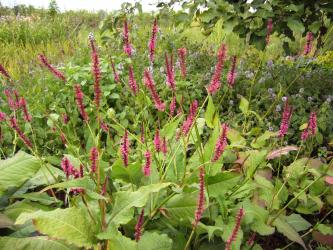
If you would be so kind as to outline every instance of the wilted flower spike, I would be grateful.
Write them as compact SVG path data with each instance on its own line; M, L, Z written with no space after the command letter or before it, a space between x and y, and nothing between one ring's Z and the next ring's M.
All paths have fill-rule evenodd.
M94 101L98 109L100 105L101 93L100 85L101 75L100 64L96 46L96 42L94 37L92 33L90 33L89 38L90 45L91 49L92 71L94 78Z
M93 147L90 151L90 155L91 167L91 171L92 173L96 173L98 163L98 159L99 155L98 151L96 147Z
M30 122L32 121L32 117L29 113L27 107L26 101L24 97L21 97L20 101L19 101L21 108L22 106L24 116L23 117L26 122Z
M198 196L197 205L195 213L195 219L192 225L194 226L192 227L196 227L200 220L205 209L204 207L205 199L204 189L205 187L204 177L205 175L205 171L204 167L201 166L199 170L200 170L199 179L199 192Z
M86 123L89 119L84 107L83 100L84 95L79 84L77 84L74 86L75 90L75 96L77 105L79 112L81 115L82 118Z
M160 152L161 150L161 142L159 130L158 128L155 133L154 140L154 144L156 152Z
M130 65L129 70L129 86L135 96L138 93L139 89L134 76L134 70L132 65Z
M0 74L1 74L7 78L10 78L10 75L9 74L2 64L0 64Z
M144 221L144 210L143 208L139 216L137 223L135 227L135 240L138 242L140 240L142 232L142 228Z
M160 111L164 111L165 109L165 103L162 102L157 92L155 84L150 71L147 69L145 69L144 74L144 81L145 85L148 89L149 90L155 105L156 109Z
M172 54L170 57L170 61L166 52L165 54L166 72L167 81L166 82L168 86L173 90L171 91L175 91L175 79L173 63Z
M152 33L151 38L149 42L149 58L152 65L154 61L154 59L155 50L157 37L158 28L157 19L155 18L152 30Z
M215 67L215 71L213 75L210 83L209 86L207 86L208 93L211 94L215 94L219 89L221 85L221 84L220 80L224 64L226 56L226 45L222 43L218 51L217 56L217 63Z
M19 127L17 123L17 121L15 117L10 117L9 121L10 123L11 128L15 130L18 135L27 147L32 148L33 146L31 142L25 135L21 129Z
M180 64L181 75L184 80L186 77L186 56L187 52L186 48L179 48L178 51L179 60Z
M151 155L150 151L146 151L144 157L145 155L145 164L143 168L143 172L145 176L150 176L151 172L151 164L152 160L151 159Z
M270 41L270 37L273 30L273 22L271 18L269 20L268 18L267 25L266 42L266 46L268 45Z
M232 62L231 69L228 74L227 77L227 82L229 86L230 87L232 88L234 86L235 82L236 74L237 76L236 69L236 65L237 57L235 56L232 57Z
M287 134L288 130L290 121L292 114L292 108L288 103L286 100L284 107L283 113L282 114L282 118L280 126L279 135L280 138L284 137Z
M306 38L306 45L305 43L303 54L305 55L307 55L311 52L312 48L313 35L312 32L308 32Z
M129 131L125 130L125 133L122 139L121 150L122 158L125 166L127 167L128 165L129 149L129 147L128 132Z
M231 245L236 239L241 225L241 221L245 213L243 208L240 208L238 213L236 217L236 223L231 234L226 242L226 245L225 250L231 250Z
M38 57L40 61L44 66L48 68L51 73L58 78L63 81L66 81L66 79L63 73L61 72L49 63L45 55L40 54Z
M221 127L222 130L217 142L215 146L215 150L214 155L212 161L212 162L216 162L220 158L224 151L227 144L227 139L228 125L224 123Z

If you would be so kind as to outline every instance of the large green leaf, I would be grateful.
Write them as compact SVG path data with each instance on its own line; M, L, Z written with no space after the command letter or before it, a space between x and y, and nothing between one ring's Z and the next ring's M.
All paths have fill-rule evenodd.
M114 205L113 210L110 216L110 222L117 225L122 224L128 223L132 218L133 214L133 207L143 207L147 202L148 198L151 193L159 192L162 188L163 189L167 187L171 184L169 183L160 183L156 184L153 184L141 187L136 191L132 192L128 191L120 191L115 194L115 201Z
M300 215L298 214L294 214L294 213L290 215L285 217L285 219L289 225L290 225L298 232L303 231L309 229L312 225Z
M49 236L56 239L60 239L80 247L92 247L94 244L94 236L96 229L96 227L91 220L86 210L87 209L73 207L72 208L62 209L58 209L51 211L42 211L40 210L33 213L24 213L19 216L16 221L16 224L23 224L27 221L32 220L36 229L41 233Z
M87 177L83 177L83 178L74 179L63 182L57 183L49 186L40 191L43 192L44 192L47 190L54 188L83 188L89 190L94 190L95 185L91 179L92 178Z
M295 33L303 33L305 30L305 28L301 21L291 18L288 18L287 22L287 26Z
M305 250L306 248L303 240L293 227L286 222L282 217L278 217L273 223L274 226L276 226L277 230L284 235L289 239L294 242L296 242L300 244Z
M12 204L6 207L4 214L14 221L15 221L20 214L25 213L32 213L39 210L43 210L48 211L52 209L51 207L39 204L39 203L28 201L30 200L22 200L24 201L19 201Z
M108 240L109 246L110 249L125 250L136 250L137 248L137 243L129 238L126 237L119 232L116 227L113 224L109 226L108 230L97 235L97 238L101 240Z
M209 96L208 102L205 114L205 120L208 127L213 128L214 128L214 125L216 125L218 120L218 117L216 115L216 109L214 105L213 100L211 96Z
M0 195L6 190L11 187L18 187L25 183L29 179L34 176L36 172L40 169L41 165L39 161L34 157L22 151L21 151L11 158L4 160L0 161Z
M116 160L112 166L112 170L111 174L113 179L120 179L126 182L131 183L138 185L143 175L142 168L142 166L140 162L132 163L125 167L122 160L118 159L119 160Z
M43 236L40 236L36 237L19 238L9 237L0 237L0 249L10 249L15 250L13 249L20 250L46 250L44 249L51 250L73 250L77 249L76 247L67 245L63 242L50 239L47 237Z
M21 198L29 200L38 202L45 205L50 205L56 203L61 203L61 201L45 193L33 192L31 193L29 193L17 195L14 195L10 198Z
M223 172L218 174L214 176L211 176L207 178L207 184L208 190L210 197L218 197L219 195L223 195L227 192L231 190L234 186L236 186L240 179L240 175L236 173L227 172Z
M239 107L243 114L247 114L249 110L249 101L244 97L240 95L240 102Z
M171 250L172 248L172 240L165 234L159 234L156 232L145 232L138 243L138 250Z

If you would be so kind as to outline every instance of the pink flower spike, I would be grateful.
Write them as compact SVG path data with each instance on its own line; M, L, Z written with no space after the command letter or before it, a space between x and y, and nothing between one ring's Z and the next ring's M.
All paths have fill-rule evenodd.
M150 63L153 64L154 60L155 51L157 36L158 28L157 17L156 19L155 17L154 22L152 29L152 33L151 38L149 44L149 55Z
M173 63L173 59L171 54L170 59L170 61L169 61L167 53L165 53L166 72L166 74L167 79L166 84L173 90L171 91L175 91L175 77Z
M132 65L130 65L129 68L129 86L135 96L138 93L139 89L136 81L134 75L134 70Z
M186 77L186 56L187 52L186 48L179 48L178 51L179 60L180 64L181 75L184 80Z
M30 122L32 121L32 117L29 113L27 107L26 101L24 97L21 97L21 98L19 102L21 107L22 107L24 115L23 117L26 122Z
M84 107L83 100L84 95L79 84L77 84L74 86L75 90L75 95L77 106L82 118L85 122L88 122L89 118L86 112Z
M150 71L147 69L145 69L144 74L144 81L145 85L148 89L149 90L155 105L156 109L160 111L164 111L165 109L165 103L162 102L157 92L155 84Z
M170 116L173 116L176 108L176 96L174 95L170 103L169 110L170 108Z
M181 134L182 135L187 136L193 124L194 120L195 119L198 107L198 101L196 100L194 100L191 105L190 108L189 113L187 117L187 118L182 125L181 129L177 136L178 140Z
M227 138L228 126L225 122L221 127L222 130L217 142L215 146L215 150L214 155L212 161L213 162L214 162L218 161L221 156L222 155L224 151L226 146L227 146Z
M236 217L236 223L230 236L226 242L226 245L225 250L231 250L231 245L236 239L241 225L241 221L245 213L243 208L240 208L238 213Z
M69 120L69 116L65 113L62 115L63 121L63 122L65 125L68 124Z
M234 86L235 82L236 74L237 76L236 69L236 64L237 58L238 57L234 56L232 58L232 64L231 69L228 74L227 78L227 82L229 86L230 87L232 88Z
M100 125L101 129L106 133L110 132L109 131L109 126L106 124L108 123L106 123L102 121L101 120Z
M223 43L222 43L218 51L217 56L217 63L215 67L215 71L213 75L210 83L209 86L207 86L208 93L212 95L216 93L219 89L221 85L221 84L220 80L224 64L226 56L226 45Z
M101 195L105 196L104 195L106 194L108 182L108 177L106 177L103 184L101 192Z
M9 118L10 126L11 128L15 130L18 135L27 147L32 148L33 146L31 142L25 135L21 129L19 127L17 123L17 121L15 117L11 117Z
M128 132L129 131L125 130L125 133L122 139L121 150L122 157L125 167L129 166L128 165L129 149L129 147Z
M1 63L0 66L0 74L1 74L7 78L10 78L10 76L8 72Z
M39 55L38 56L38 57L41 63L46 67L47 67L52 74L59 79L63 81L66 81L66 79L63 73L61 72L49 63L45 55L41 54Z
M125 18L124 23L123 37L124 43L124 48L123 46L124 53L125 53L130 57L132 56L133 50L132 52L132 47L130 43L129 36L129 30L127 21Z
M280 123L279 137L281 138L285 136L287 134L291 117L292 115L292 108L288 103L288 101L286 101L284 107L284 111L283 109L281 124Z
M165 157L165 155L166 155L168 151L167 146L167 142L166 137L163 137L162 143L161 150Z
M161 142L159 130L158 128L155 133L154 139L154 143L156 152L160 152L161 150Z
M69 176L73 174L74 173L74 169L73 165L72 165L67 157L64 157L61 162L61 166L63 170L66 175L66 179L69 179Z
M5 89L3 92L6 96L8 105L10 108L10 109L14 111L18 109L19 107L19 102L14 100L12 95L13 93L14 92L9 89ZM16 91L15 93L17 93ZM16 98L17 100L17 97Z
M315 112L311 112L310 114L309 123L310 133L313 137L316 134L317 130L317 116Z
M114 76L114 79L116 83L120 82L120 78L118 73L115 68L115 65L113 61L111 61L111 65Z
M99 155L98 151L96 147L93 147L90 151L90 155L91 167L91 171L92 173L96 173L98 163L98 159Z
M311 52L312 48L313 35L312 32L308 32L306 38L306 45L305 43L303 54L305 55L307 55Z
M193 223L192 222L193 227L196 227L200 220L205 209L204 205L205 201L205 196L204 192L205 186L204 178L205 174L205 170L203 166L201 166L199 170L200 170L199 177L199 192L198 197L196 210L195 215L195 219Z
M142 208L141 212L138 219L137 223L135 227L135 240L138 242L140 240L142 232L142 228L144 221L144 209Z
M96 42L93 34L91 32L89 35L89 39L91 50L92 70L92 71L94 78L94 101L97 108L99 108L100 104L101 94L101 90L100 85L101 75L100 64L96 46Z
M144 125L145 124L141 123L141 143L144 143L145 141L145 132Z
M0 112L0 122L5 121L7 116L4 112Z
M151 164L152 160L151 159L151 155L150 151L146 151L144 155L145 157L145 164L143 168L143 172L145 176L150 176L151 172Z

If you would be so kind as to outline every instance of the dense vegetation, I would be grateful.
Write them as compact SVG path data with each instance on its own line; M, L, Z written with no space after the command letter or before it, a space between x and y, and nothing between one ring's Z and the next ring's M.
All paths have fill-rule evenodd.
M263 249L330 249L333 245L333 107L333 60L331 10L325 1L318 1L323 5L321 26L313 31L318 15L310 5L303 7L309 14L304 17L299 4L288 8L280 1L252 1L258 12L241 7L245 1L210 1L203 11L200 6L208 1L192 1L176 12L170 7L175 1L160 3L158 13L143 13L140 4L125 4L115 13L59 12L55 1L51 1L49 11L19 6L13 9L0 7L0 78L1 82L0 103L0 249ZM292 21L279 23L276 17L293 11ZM231 8L240 8L256 26L251 25ZM251 37L253 32L260 35L260 47ZM232 28L227 24L233 12L236 21ZM244 34L236 27L246 22ZM220 13L223 6L228 9L227 17Z

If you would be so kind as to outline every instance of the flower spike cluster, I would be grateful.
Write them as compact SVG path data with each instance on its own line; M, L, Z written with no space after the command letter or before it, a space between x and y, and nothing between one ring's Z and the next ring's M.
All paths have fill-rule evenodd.
M92 70L92 71L94 78L94 101L97 108L99 108L100 104L101 94L101 90L100 85L101 75L100 64L96 46L96 42L93 34L91 32L89 35L89 39L91 50Z
M236 217L236 223L231 234L227 240L226 243L225 250L231 250L231 244L236 240L238 233L240 229L241 223L241 221L245 213L243 208L240 208L238 213Z
M199 177L199 192L198 196L197 205L195 213L195 219L193 223L192 222L193 227L196 227L200 220L205 209L204 205L205 201L205 196L204 191L205 185L204 178L205 174L205 170L203 166L201 166L199 170L200 170Z
M166 72L166 84L173 90L171 91L175 91L175 76L173 64L173 55L170 56L170 61L166 52L165 54Z
M178 51L179 60L180 64L181 75L184 80L186 77L186 56L187 52L186 48L179 48Z
M41 54L39 55L38 56L38 57L41 63L46 67L47 67L52 74L59 79L63 81L66 81L66 79L63 73L61 72L48 62L48 61L45 55Z
M82 118L85 122L88 122L89 119L84 107L83 100L84 95L79 84L77 84L74 86L75 90L75 95L77 106Z
M227 135L228 129L229 129L227 124L225 122L221 127L222 130L217 142L215 146L215 150L214 155L212 161L213 162L214 162L218 161L221 156L222 155L224 151L226 146L227 146Z
M129 149L129 145L128 132L129 131L125 130L125 133L122 139L121 150L121 151L123 162L126 168L128 165Z
M154 23L152 29L152 33L151 38L149 42L149 55L150 63L153 64L154 60L154 59L156 44L157 37L158 27L157 19L155 17Z
M215 94L219 89L221 85L221 84L220 80L224 64L226 56L226 45L223 43L222 43L218 51L217 56L217 63L215 67L215 71L213 75L210 83L207 87L208 93L211 94Z
M231 69L228 73L227 78L227 82L229 86L230 87L232 88L234 86L235 82L236 74L237 76L236 69L236 65L237 57L235 56L232 57L232 62Z
M283 113L282 114L282 118L280 126L279 135L280 138L284 137L287 133L288 132L289 124L291 119L292 113L292 108L288 103L288 101L286 101L284 107Z
M303 54L305 55L307 55L311 52L312 48L313 35L312 32L308 32L306 38L306 45L305 43Z
M147 69L145 69L144 74L144 81L145 85L148 89L149 90L155 105L156 109L160 111L164 111L165 109L165 103L162 102L157 92L155 84L150 71Z
M145 159L145 164L143 168L143 172L145 176L150 176L151 172L151 161L152 163L151 155L150 151L146 151L144 155Z

